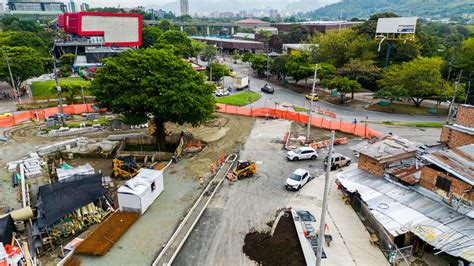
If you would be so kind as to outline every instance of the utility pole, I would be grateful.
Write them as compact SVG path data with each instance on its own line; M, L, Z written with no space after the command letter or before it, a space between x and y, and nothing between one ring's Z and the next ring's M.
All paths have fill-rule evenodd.
M58 94L59 103L60 109L61 119L61 123L64 123L64 112L63 108L62 99L61 88L59 84L58 77L57 69L56 64L56 60L54 56L55 55L52 55L54 72L55 81L56 87Z
M313 105L314 96L315 92L316 81L317 79L318 66L316 63L315 69L313 81L312 91L311 93L310 106L308 114L307 133L306 137L306 141L309 142L310 133L311 123L311 117Z
M459 74L458 78L455 84L455 87L453 95L452 100L449 106L449 110L446 122L448 125L451 116L453 107L455 100L458 88L460 84L460 80L463 72L462 68Z
M2 46L2 50L6 58L7 67L9 72L10 79L12 84L14 95L13 95L15 104L17 101L17 91L15 81L14 81L10 65L9 60L9 58L5 48L3 47Z
M83 104L85 104L85 98L83 86L81 86L81 90L82 96Z
M210 70L210 82L212 85L212 70L213 72L212 65L212 61L213 57L212 56L209 58Z
M471 85L471 79L470 81L471 77L471 74L469 74L469 77L467 90L464 104L467 104L469 97Z
M328 158L326 170L324 190L322 208L320 221L320 225L318 237L317 253L316 260L316 265L319 266L321 265L322 250L324 235L324 229L326 213L327 212L328 200L329 180L332 163L332 154L335 135L335 131L333 129L331 132L331 140L329 148Z
M268 49L267 52L267 62L266 66L267 70L266 69L267 83L269 80L269 57L270 49Z

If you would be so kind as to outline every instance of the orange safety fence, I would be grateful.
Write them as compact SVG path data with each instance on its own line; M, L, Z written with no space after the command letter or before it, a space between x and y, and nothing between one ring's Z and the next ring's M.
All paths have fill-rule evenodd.
M302 113L270 108L249 108L233 106L222 104L217 104L218 108L217 112L257 117L273 117L308 124L308 115ZM324 128L333 130L337 130L362 137L370 138L384 135L383 133L373 130L364 124L348 122L344 122L341 120L334 120L312 116L311 120L311 124L316 127Z
M10 127L25 121L37 118L41 119L45 119L47 117L60 112L59 107L50 107L50 108L31 110L17 113L10 117L0 118L0 128ZM89 112L98 112L92 108L92 104L78 104L76 105L69 105L63 106L64 113L69 114L79 114Z

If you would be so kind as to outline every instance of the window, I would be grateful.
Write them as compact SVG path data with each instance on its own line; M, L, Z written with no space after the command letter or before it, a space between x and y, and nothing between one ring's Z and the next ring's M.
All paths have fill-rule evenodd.
M451 187L451 180L448 179L440 176L437 176L436 182L436 186L437 188L442 190L446 192L449 192Z

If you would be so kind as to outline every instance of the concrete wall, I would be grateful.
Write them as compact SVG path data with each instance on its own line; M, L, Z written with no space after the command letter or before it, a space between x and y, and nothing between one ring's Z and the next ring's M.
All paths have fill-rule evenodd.
M466 201L468 201L471 206L474 202L474 197L473 187L467 183L459 179L449 175L445 172L433 169L429 166L425 166L422 170L420 178L419 185L446 198L449 198L445 191L436 188L436 183L437 175L451 180L451 185L450 194L452 194L452 197ZM471 191L466 193L465 191Z
M472 135L458 131L457 131L445 126L442 130L440 138L440 142L445 143L447 143L448 148L458 147L474 143L474 135ZM474 122L474 120L471 116L471 121L472 119Z
M474 106L463 105L459 105L456 117L456 124L471 128L474 128Z
M362 154L361 153L359 159L358 164L358 168L362 170L366 171L374 175L379 177L383 177L384 175L384 164L382 164L378 162L374 159Z

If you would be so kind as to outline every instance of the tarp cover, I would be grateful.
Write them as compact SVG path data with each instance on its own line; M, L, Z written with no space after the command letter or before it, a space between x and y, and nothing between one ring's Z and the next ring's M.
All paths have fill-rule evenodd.
M11 243L12 238L12 234L14 230L14 223L10 215L9 214L5 216L1 218L0 219L0 242L4 242L2 243L7 244Z
M67 214L78 209L95 200L106 193L106 189L102 187L102 176L98 174L86 175L75 176L66 182L55 183L39 187L37 210L37 220L39 228L44 228L52 224Z

